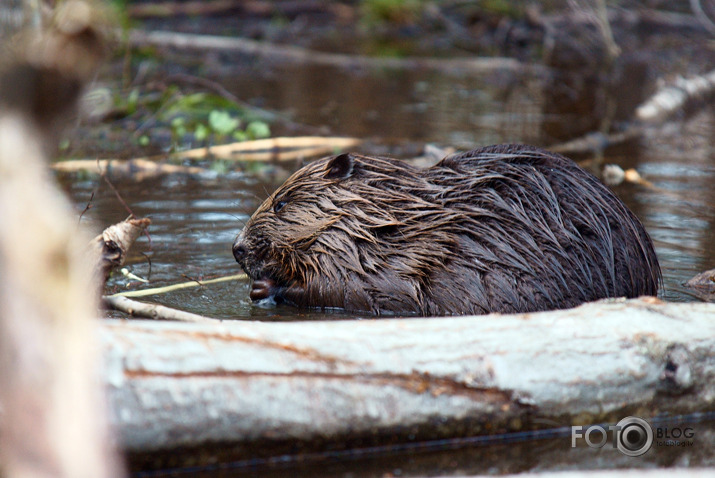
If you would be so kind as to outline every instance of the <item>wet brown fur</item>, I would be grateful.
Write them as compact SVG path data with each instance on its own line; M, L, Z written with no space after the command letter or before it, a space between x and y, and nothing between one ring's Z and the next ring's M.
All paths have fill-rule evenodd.
M298 171L258 208L234 243L234 255L253 280L270 284L268 295L301 307L334 307L381 314L445 315L524 312L572 307L587 301L608 297L656 295L661 273L650 238L637 218L610 190L573 162L556 154L525 145L498 145L447 157L431 168L417 169L402 161L348 154L318 160Z

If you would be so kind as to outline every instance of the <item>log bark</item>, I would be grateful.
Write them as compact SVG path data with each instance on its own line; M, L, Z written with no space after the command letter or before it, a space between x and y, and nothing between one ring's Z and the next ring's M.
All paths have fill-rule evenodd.
M195 463L216 458L218 443L225 459L279 453L302 444L303 449L332 449L347 446L530 430L555 421L561 425L615 422L631 413L647 418L660 413L687 413L715 408L715 306L711 304L667 304L653 298L594 302L571 310L505 316L286 323L233 322L202 324L107 321L101 331L114 424L119 431L121 446L144 466Z

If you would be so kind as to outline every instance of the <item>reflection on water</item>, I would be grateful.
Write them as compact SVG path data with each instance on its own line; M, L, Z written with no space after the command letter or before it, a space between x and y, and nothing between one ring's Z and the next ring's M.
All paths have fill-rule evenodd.
M257 459L225 463L218 466L190 469L180 469L181 475L190 478L234 478L251 476L304 478L313 477L350 478L369 478L427 476L469 476L576 470L599 470L624 468L703 467L715 467L715 456L712 452L712 444L715 439L715 421L698 422L677 422L677 427L691 427L692 440L680 440L678 445L657 438L648 452L638 457L628 457L612 446L612 435L602 449L590 448L581 440L577 440L576 447L572 447L570 427L559 429L556 434L547 432L542 435L514 434L491 438L482 437L406 444L399 450L383 447L311 455L285 456L266 461ZM179 469L139 473L135 476L145 477L172 476Z
M321 66L294 66L286 65L272 70L264 81L256 81L252 70L231 76L229 88L262 106L292 113L295 120L313 125L326 125L342 134L363 138L374 138L382 142L395 143L408 141L435 142L463 149L473 148L477 144L490 144L506 141L532 143L540 143L543 120L540 87L543 83L540 79L510 72L497 73L486 76L445 75L434 72L396 71L378 71L371 74L364 71L344 71Z

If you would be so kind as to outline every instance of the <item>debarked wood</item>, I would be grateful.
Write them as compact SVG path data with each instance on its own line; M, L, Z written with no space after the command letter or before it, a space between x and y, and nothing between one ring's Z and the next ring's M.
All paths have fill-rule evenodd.
M123 449L135 453L208 446L212 443L239 444L270 440L293 440L297 442L349 440L350 436L369 436L375 439L413 429L423 438L538 428L544 421L561 426L618 420L623 413L639 413L647 418L660 413L687 413L714 408L715 391L715 304L667 304L651 297L627 301L611 300L587 304L571 310L514 315L425 319L393 319L299 323L235 322L204 324L111 320L104 323L100 332L106 358L106 377L115 423ZM451 425L469 422L468 428Z

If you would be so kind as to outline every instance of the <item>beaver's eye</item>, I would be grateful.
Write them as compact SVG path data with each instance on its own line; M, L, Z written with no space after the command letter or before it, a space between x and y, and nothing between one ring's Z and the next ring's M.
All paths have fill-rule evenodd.
M286 200L279 200L274 203L273 209L274 213L278 213L286 205L288 201Z

